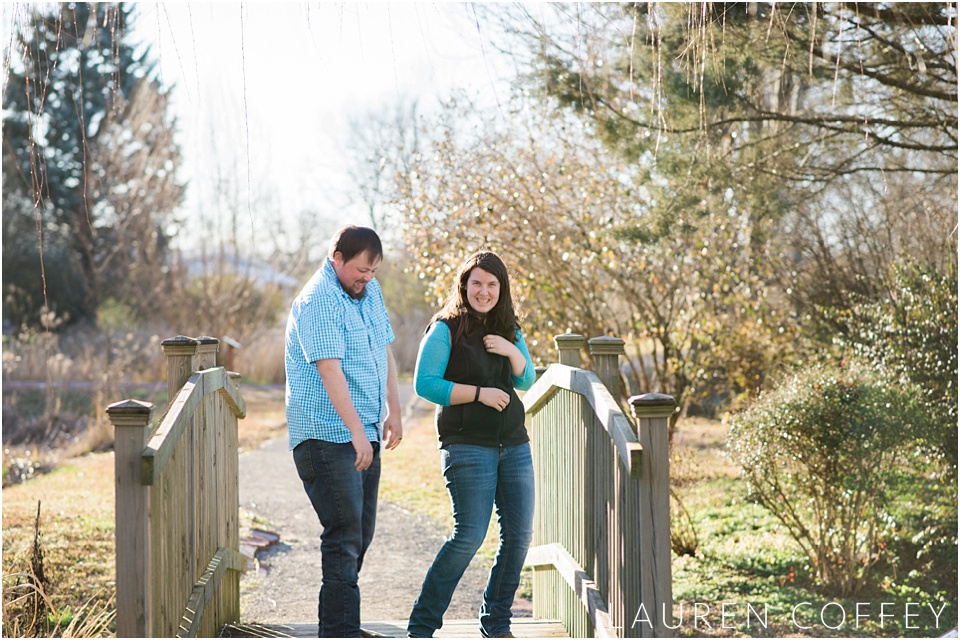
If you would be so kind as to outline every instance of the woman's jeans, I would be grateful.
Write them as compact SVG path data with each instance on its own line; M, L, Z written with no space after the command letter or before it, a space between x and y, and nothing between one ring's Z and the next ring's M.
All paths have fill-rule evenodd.
M500 531L500 542L495 562L490 572L480 611L480 633L486 637L496 637L510 632L511 608L519 582L519 577L532 536L535 494L532 461L529 442L521 445L506 447L489 447L461 444L448 445L441 450L441 461L447 489L452 501L454 522L453 534L441 548L427 574L409 619L408 634L418 637L432 637L434 631L442 626L442 616L448 607L457 584L486 536L492 507L496 507Z
M305 440L294 449L293 454L298 474L323 528L321 536L321 564L322 580L318 601L319 637L360 637L360 594L357 582L364 555L374 535L378 489L381 466L379 443L373 441L374 460L366 470L359 472L355 469L356 453L352 443L334 443L318 440Z

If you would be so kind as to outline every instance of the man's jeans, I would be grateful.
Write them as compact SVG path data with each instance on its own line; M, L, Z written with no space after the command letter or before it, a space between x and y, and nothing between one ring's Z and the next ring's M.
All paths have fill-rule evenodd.
M441 461L446 484L453 506L454 532L441 548L427 574L409 620L408 633L416 637L432 637L434 631L442 626L442 616L448 607L457 584L486 536L492 507L496 507L500 531L500 544L494 565L490 572L480 611L480 633L486 637L494 637L510 632L511 607L519 584L519 576L531 540L535 499L532 461L529 443L500 448L460 444L449 445L441 450Z
M317 440L308 440L298 444L293 453L297 471L323 528L321 536L321 560L322 580L318 603L319 637L360 637L360 594L357 582L364 555L374 535L378 488L381 467L379 443L373 442L374 459L370 467L359 473L355 468L356 453L351 442L341 444Z

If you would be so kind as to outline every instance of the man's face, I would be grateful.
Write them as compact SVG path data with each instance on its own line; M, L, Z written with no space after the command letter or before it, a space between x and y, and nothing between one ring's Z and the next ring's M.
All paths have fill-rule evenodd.
M373 280L381 262L379 257L374 259L369 252L363 252L348 261L343 262L343 255L339 252L335 252L333 259L333 265L339 281L344 290L352 297L356 299L364 298L366 290L366 285Z

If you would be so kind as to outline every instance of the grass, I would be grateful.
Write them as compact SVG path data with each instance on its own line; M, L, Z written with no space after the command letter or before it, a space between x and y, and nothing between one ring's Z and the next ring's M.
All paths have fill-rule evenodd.
M239 450L243 452L260 446L264 441L287 434L285 412L283 401L284 389L247 386L241 381L240 390L245 402L247 411L245 418L239 421L238 426Z
M927 571L884 581L877 587L854 598L841 598L820 592L812 579L807 558L799 551L781 523L773 515L748 500L745 485L724 453L725 426L718 422L690 420L681 424L675 440L671 465L672 480L697 529L700 544L695 556L674 557L673 568L674 624L682 623L675 635L683 637L837 637L913 637L938 636L957 626L957 585L950 579L949 558L941 565L929 562ZM767 626L761 625L752 611L765 615ZM938 620L927 605L943 609ZM886 572L896 574L897 566L886 566ZM882 613L893 615L880 619L881 604L886 602ZM795 624L792 612L801 602L796 615ZM953 556L953 576L957 569ZM907 620L906 613L917 614ZM753 608L748 618L748 604Z
M38 505L40 503L40 537L44 554L43 566L48 585L43 594L51 618L40 621L41 635L59 633L81 634L91 632L93 620L101 620L110 630L115 589L114 502L114 466L112 453L99 453L76 458L49 473L3 490L3 522L4 636L18 636L27 631L20 618L11 615L12 596L22 592L26 577L34 572L30 564Z

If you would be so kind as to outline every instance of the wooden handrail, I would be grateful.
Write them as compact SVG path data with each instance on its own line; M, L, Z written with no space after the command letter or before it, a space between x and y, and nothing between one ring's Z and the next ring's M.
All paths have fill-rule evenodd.
M535 567L554 567L582 602L587 611L596 636L594 637L618 637L614 631L608 608L595 582L561 544L554 543L529 548L524 565Z
M247 567L247 558L239 552L229 548L219 547L204 573L198 581L191 594L183 616L180 622L177 637L197 637L204 611L207 604L214 596L227 570L245 571Z
M669 537L669 458L666 445L667 419L677 405L672 397L652 393L628 399L634 421L626 416L606 384L620 392L617 358L622 354L620 340L592 339L591 354L606 383L594 372L575 368L572 345L581 343L577 336L559 336L561 364L551 364L522 398L530 435L538 497L534 520L533 548L527 562L537 567L534 576L534 617L560 618L570 636L670 637L665 618L672 602Z
M221 625L239 621L239 572L246 568L246 558L239 553L238 419L246 415L246 406L237 386L239 377L213 365L218 344L214 338L177 336L161 343L167 358L168 409L155 430L150 429L152 405L129 400L112 404L106 411L117 428L116 447L117 507L117 637L216 636Z
M201 398L206 394L219 391L238 419L246 416L245 402L227 373L221 366L193 373L180 390L157 429L148 442L141 456L141 483L145 485L155 484L167 462L173 453Z
M581 395L587 399L599 420L611 437L621 459L629 470L632 477L639 477L643 448L630 423L611 394L594 372L559 364L551 364L546 371L524 395L523 402L526 414L534 412L550 399L557 389L564 389Z

